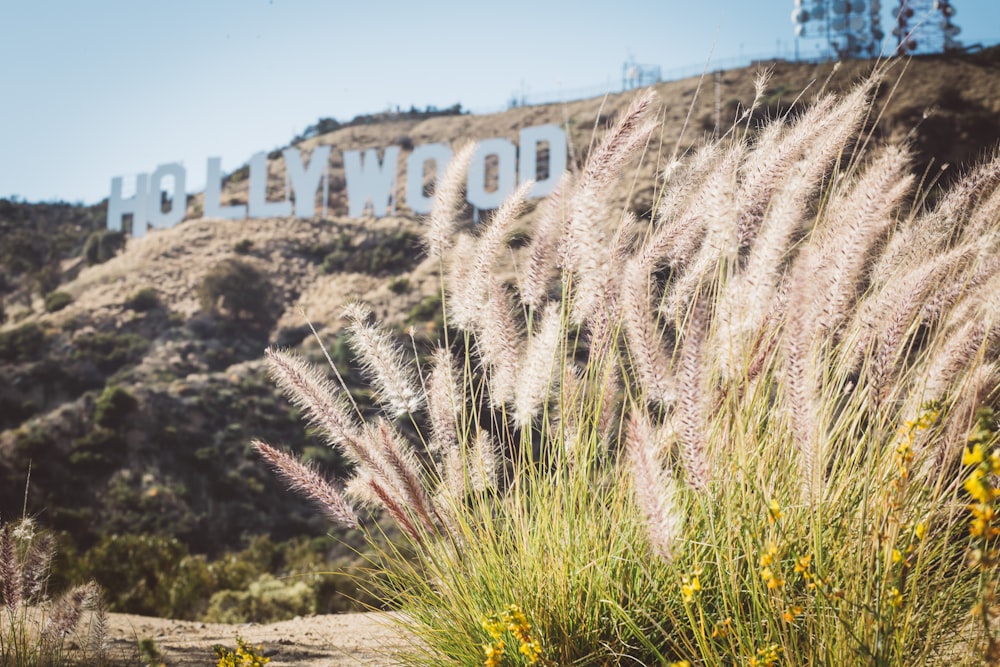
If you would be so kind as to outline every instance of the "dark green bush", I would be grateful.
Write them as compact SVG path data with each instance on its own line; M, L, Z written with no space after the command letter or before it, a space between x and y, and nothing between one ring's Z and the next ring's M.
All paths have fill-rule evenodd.
M411 290L411 285L409 279L404 276L392 278L388 285L389 290L395 294L401 295L407 293Z
M428 322L435 322L442 317L441 300L441 295L436 293L426 297L409 311L407 318L407 324L413 324Z
M138 402L133 395L123 388L117 385L108 385L97 399L94 412L94 422L99 426L109 428L117 428L123 425L125 417L138 407Z
M300 616L315 614L317 610L316 591L303 579L278 579L269 574L263 574L243 590L223 590L212 595L205 619L211 622L234 623L243 623L247 622L264 623Z
M132 310L139 312L143 312L157 308L161 305L160 299L157 291L151 287L147 287L139 290L130 296L125 302L125 306Z
M0 360L11 362L23 362L37 359L39 352L43 349L45 336L40 326L34 323L29 323L8 331L0 332Z
M524 247L530 243L531 237L527 231L523 230L514 230L508 237L506 243L507 246L512 249L518 249Z
M91 332L79 336L74 339L74 350L71 357L75 360L92 362L100 371L108 374L112 373L129 364L134 363L140 360L145 351L149 347L150 341L139 335L127 333L101 332Z
M311 249L311 254L322 257L322 271L326 273L347 272L367 273L375 275L397 274L411 269L419 260L421 243L419 235L409 231L399 231L384 236L374 235L356 245L350 235L343 233L334 241Z
M96 580L106 592L110 610L147 615L185 617L172 612L179 611L182 615L185 610L175 610L171 603L171 586L179 571L181 562L188 554L187 547L175 538L147 535L116 535L105 536L80 558L80 568L85 575Z
M238 320L247 320L262 323L269 323L272 318L271 312L270 285L266 277L252 265L244 261L236 259L228 259L213 267L206 275L199 289L199 298L203 309L208 312Z
M30 459L43 460L47 457L52 456L56 444L52 435L35 420L31 420L14 431L14 438L16 454L26 461Z
M44 306L46 311L52 313L57 312L65 308L73 301L73 297L69 294L61 291L54 291L46 294L44 301Z
M32 279L36 286L39 293L45 295L56 290L61 281L61 272L58 265L47 265L42 267L32 275Z
M237 254L244 255L249 254L252 249L254 244L252 239L243 239L234 244L234 250Z
M120 231L102 229L91 233L84 243L82 254L89 265L104 263L116 255L125 245L125 234Z
M227 184L235 184L247 180L249 173L249 165L243 165L227 176L224 179Z
M21 400L19 397L0 396L0 431L20 424L30 417L38 412L38 406L32 401L28 399Z
M75 439L71 442L71 451L68 459L69 463L77 472L102 474L113 471L125 458L125 441L120 435L110 428L98 427L81 438Z
M254 538L244 550L225 554L214 562L200 554L191 554L184 543L174 538L153 535L115 534L102 537L95 545L74 560L68 572L62 574L74 580L94 579L105 589L111 611L137 613L189 620L225 617L239 622L288 619L295 615L315 611L318 592L323 592L323 576L311 573L328 571L327 555L328 541L295 540L278 545L266 537ZM280 576L310 574L297 580L302 584L277 584L271 573ZM217 609L206 616L210 600Z

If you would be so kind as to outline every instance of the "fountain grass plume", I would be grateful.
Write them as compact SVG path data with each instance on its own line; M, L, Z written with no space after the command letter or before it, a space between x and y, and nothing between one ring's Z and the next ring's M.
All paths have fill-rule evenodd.
M1000 471L1000 427L991 411L1000 402L1000 336L998 180L993 161L942 193L914 192L907 149L858 142L878 75L840 98L824 95L803 111L758 128L748 110L729 131L686 159L672 161L651 220L608 209L612 188L655 136L655 96L639 92L575 177L564 180L523 252L502 243L525 194L521 189L476 239L463 232L452 196L462 164L446 177L425 241L441 267L446 339L404 364L398 349L358 347L380 398L398 394L374 368L374 356L414 370L403 401L383 401L380 416L351 411L346 392L286 353L267 353L279 385L355 464L344 493L382 509L400 528L402 544L387 546L377 525L359 521L370 537L381 599L401 610L394 620L415 640L395 659L409 665L606 664L728 665L827 664L979 664L1000 641L995 588L1000 576L1000 495L993 486ZM521 273L511 282L500 257L509 251ZM374 325L356 307L351 327Z
M379 401L390 415L395 418L419 410L423 403L423 395L418 386L415 369L407 362L405 353L394 341L390 333L371 321L371 311L365 306L355 303L345 308L344 315L349 321L348 329L350 333L349 344L362 362L363 372L377 389Z
M260 455L288 484L291 489L313 500L329 519L350 528L358 528L358 518L353 508L340 491L335 488L312 467L303 463L298 458L255 439L252 444Z
M18 522L0 521L0 653L0 665L7 667L26 667L74 665L82 664L103 666L109 664L107 652L108 644L106 615L100 589L94 581L75 586L54 599L49 597L48 583L55 551L55 540L50 533L38 530L32 518L23 518ZM93 612L89 627L81 621L86 611Z

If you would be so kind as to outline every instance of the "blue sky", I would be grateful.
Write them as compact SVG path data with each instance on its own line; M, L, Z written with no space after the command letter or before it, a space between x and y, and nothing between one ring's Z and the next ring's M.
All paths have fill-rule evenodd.
M109 195L111 178L152 171L159 164L182 161L187 171L189 193L203 186L206 157L220 156L225 172L240 166L255 152L282 146L319 117L343 119L388 108L461 105L474 111L498 111L522 89L530 95L557 91L618 89L625 60L661 66L666 72L698 66L710 58L723 65L741 57L795 54L791 0L621 0L615 3L506 0L501 2L286 0L60 0L0 0L0 197L94 203ZM953 0L963 43L1000 43L1000 0ZM814 56L818 42L804 39L799 52Z

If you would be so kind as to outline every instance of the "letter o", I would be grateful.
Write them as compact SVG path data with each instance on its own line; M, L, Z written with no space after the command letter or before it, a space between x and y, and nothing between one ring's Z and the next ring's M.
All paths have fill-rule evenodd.
M430 214L434 197L424 195L424 172L426 163L431 161L435 162L435 174L434 178L435 188L448 163L452 158L452 152L448 145L443 143L433 143L419 146L415 148L407 160L406 200L409 207L416 214L423 215Z
M151 175L148 188L147 207L149 223L155 228L161 229L171 227L179 223L186 213L187 201L185 186L186 173L184 167L179 163L160 164ZM173 182L173 190L170 196L171 204L170 210L164 213L161 209L162 179L171 175Z
M487 210L496 208L515 190L517 178L517 150L514 144L506 139L496 138L482 141L473 156L469 169L467 189L469 203L479 209ZM497 188L490 192L486 191L486 159L492 155L497 156Z

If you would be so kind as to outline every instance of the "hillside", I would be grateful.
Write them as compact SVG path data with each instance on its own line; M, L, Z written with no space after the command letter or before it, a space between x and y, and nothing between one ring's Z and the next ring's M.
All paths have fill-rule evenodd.
M21 516L23 506L42 525L62 532L64 551L77 554L78 562L63 562L60 577L98 576L121 611L197 616L207 608L212 591L242 588L268 571L301 571L329 559L351 562L348 548L302 541L326 533L327 524L272 477L249 453L249 438L257 437L302 451L332 474L344 463L306 430L296 410L276 392L263 369L261 353L268 344L293 347L318 360L322 354L302 314L314 322L338 367L365 406L369 400L346 353L339 315L343 304L360 298L400 333L412 325L418 344L436 338L437 266L419 255L420 220L401 204L394 216L378 219L347 219L342 160L333 153L328 219L262 219L226 221L201 217L202 196L191 197L182 224L132 240L103 231L104 208L0 201L0 517ZM963 57L925 57L898 64L878 92L873 137L912 142L931 183L973 162L1000 141L1000 47ZM304 154L325 143L346 150L399 145L404 159L415 145L517 135L519 128L553 122L568 129L571 165L580 163L594 138L629 101L629 93L559 105L518 108L490 116L387 114L297 142ZM622 183L616 202L647 220L655 201L655 174L675 152L682 155L705 135L726 129L753 98L754 67L657 85L663 107L661 139L638 168L635 188ZM758 119L784 114L801 94L806 101L825 90L844 90L870 70L872 64L857 60L836 68L830 64L766 63L774 71ZM219 577L182 596L171 587L197 569L191 554L203 555L201 563L246 548L241 562L250 564L239 576ZM223 204L246 203L248 189L245 167L227 176ZM313 608L324 612L342 603L329 589L312 595ZM270 162L269 189L280 191L286 179L282 161ZM215 614L230 609L216 596ZM523 227L530 234L530 210ZM327 586L350 586L342 579Z

